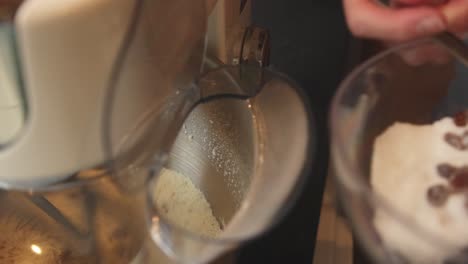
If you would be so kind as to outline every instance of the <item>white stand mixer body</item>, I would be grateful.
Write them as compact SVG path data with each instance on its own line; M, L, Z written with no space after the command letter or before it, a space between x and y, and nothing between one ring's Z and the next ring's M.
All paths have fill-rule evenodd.
M34 186L48 184L62 180L75 172L101 164L106 161L102 141L103 107L106 97L106 91L112 70L133 15L137 1L129 0L44 0L40 1L26 0L17 11L14 23L21 69L28 109L24 126L15 139L0 151L0 185L9 186ZM153 70L156 66L157 60L148 60L151 56L151 46L145 43L148 36L137 30L132 48L128 53L127 65L119 78L120 85L134 85L136 89L127 89L127 93L121 94L135 112L122 112L122 128L129 127L137 118L137 114L156 101L161 92L154 88L158 80Z

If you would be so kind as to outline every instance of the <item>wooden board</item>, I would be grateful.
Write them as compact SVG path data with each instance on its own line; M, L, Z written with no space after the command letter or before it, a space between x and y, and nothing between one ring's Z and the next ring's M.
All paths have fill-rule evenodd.
M321 213L316 241L316 243L313 264L353 264L353 241L351 232L345 220L339 215L337 213L335 206L335 189L329 175L328 175L321 209Z

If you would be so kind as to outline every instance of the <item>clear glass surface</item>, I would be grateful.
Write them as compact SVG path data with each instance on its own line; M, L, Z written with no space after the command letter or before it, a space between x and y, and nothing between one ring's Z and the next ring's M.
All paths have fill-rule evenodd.
M52 186L39 190L17 191L0 189L0 263L36 263L40 264L67 263L139 263L133 261L143 246L143 242L147 234L144 225L144 195L142 191L142 184L124 187L114 178L99 170L90 170L81 172L74 176L77 183L69 185L65 188Z
M466 111L468 104L468 96L467 83L468 69L437 43L432 40L422 40L393 48L376 56L358 67L342 82L332 104L331 115L333 172L336 177L339 189L338 196L360 242L376 263L468 263L466 250L468 239L463 227L455 237L428 226L442 214L463 213L464 208L434 209L433 216L424 221L420 220L421 207L415 207L409 212L407 206L411 206L413 201L426 202L426 197L417 195L407 199L407 204L394 203L395 199L389 199L388 193L393 191L392 197L408 195L408 185L401 183L400 188L393 188L398 185L397 178L387 179L388 183L396 182L396 185L389 184L385 193L376 190L372 177L384 172L379 171L372 173L373 155L378 137L397 123L405 123L414 127L427 126L445 117L451 117L459 111ZM439 50L439 60L421 65L416 65L407 59L416 53L422 54L435 47ZM407 149L406 153L401 153L406 160L417 160L418 150L421 145L413 147L409 146L398 146ZM435 177L436 170L429 167L427 177ZM400 164L395 164L385 170L398 169ZM386 221L386 228L377 224ZM435 142L426 142L430 145ZM408 177L414 176L409 173Z
M313 156L315 133L311 111L299 87L288 78L271 70L245 66L238 67L224 66L204 74L195 85L199 90L199 99L193 107L177 133L161 137L171 146L168 152L149 162L154 174L147 186L148 204L148 227L155 242L166 254L179 263L207 263L223 253L264 232L281 219L300 192L303 181L308 174ZM194 199L184 200L192 191L185 191L187 186L191 186L205 199L214 220L215 231L210 227L203 226L208 222L202 206L195 204ZM148 147L159 137L158 130L165 121L159 121L147 127L150 135L144 140ZM169 184L178 179L189 179L178 183ZM164 176L168 170L178 173ZM201 220L203 225L194 225ZM167 170L161 171L161 165Z

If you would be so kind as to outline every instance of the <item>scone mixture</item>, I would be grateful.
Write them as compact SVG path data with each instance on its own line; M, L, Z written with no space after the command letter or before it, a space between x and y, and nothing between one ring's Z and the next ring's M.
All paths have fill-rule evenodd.
M156 187L154 196L157 205L164 215L164 216L172 221L177 225L195 233L206 236L211 237L218 235L221 231L220 225L215 217L209 204L202 192L195 186L189 178L173 170L163 169L159 177Z
M403 215L412 225L401 225L402 219L397 219L394 214L380 208L376 210L374 220L375 227L381 238L388 248L411 263L438 264L456 258L468 258L468 254L464 253L468 247L468 129L465 113L459 113L454 118L448 117L440 120L430 125L417 125L402 123L397 123L390 127L375 140L371 171L371 184L375 192L387 201Z

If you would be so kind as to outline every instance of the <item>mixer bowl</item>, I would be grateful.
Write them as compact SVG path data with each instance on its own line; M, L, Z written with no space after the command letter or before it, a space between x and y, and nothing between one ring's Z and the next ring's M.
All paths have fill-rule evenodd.
M434 216L430 217L422 217L421 211L427 201L425 195L412 194L407 191L415 189L396 176L404 174L409 179L414 173L394 173L394 178L386 178L387 186L376 190L376 182L373 178L401 167L418 156L430 157L437 154L435 150L430 151L424 150L420 142L413 146L405 140L405 136L395 139L389 147L397 146L402 149L406 149L405 153L400 153L403 162L394 162L393 166L377 171L372 170L376 140L398 122L414 128L427 127L441 118L450 117L460 111L465 111L468 105L468 96L466 87L468 72L468 68L432 40L422 40L393 48L380 54L366 62L351 73L342 83L333 101L331 114L333 171L336 177L339 190L338 195L358 239L363 247L376 263L467 263L466 245L460 241L466 240L465 228L454 229L456 221L441 230L433 227L439 218L446 213L451 220L454 213L460 213L461 208L454 207L452 213L444 207L428 210ZM424 52L435 47L439 48L443 59L435 63L416 65L407 59L409 55ZM387 162L394 160L394 147L379 159ZM427 177L431 178L436 171L428 164ZM447 235L450 229L458 234L455 238ZM423 145L430 146L437 143L428 141ZM445 184L443 180L435 176L434 180L440 180ZM400 197L408 197L402 203ZM424 181L420 185L426 187Z

